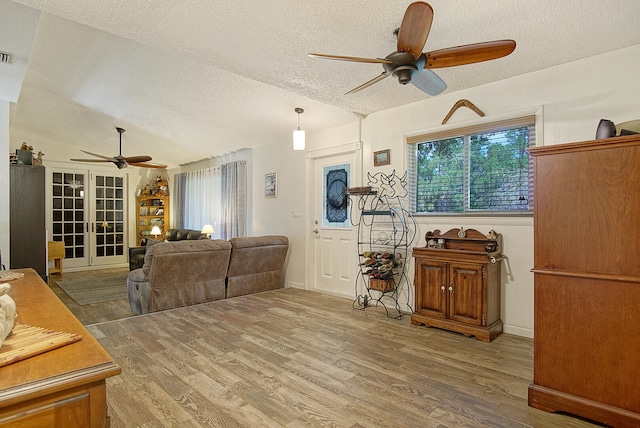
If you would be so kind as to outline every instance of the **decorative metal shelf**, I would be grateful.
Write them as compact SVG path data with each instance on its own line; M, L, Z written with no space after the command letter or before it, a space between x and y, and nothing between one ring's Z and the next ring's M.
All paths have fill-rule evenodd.
M398 319L404 315L400 302L405 302L409 311L413 313L413 288L408 279L407 274L411 246L416 236L416 222L405 206L407 198L406 175L399 177L394 170L390 175L382 173L368 174L368 186L358 188L358 192L348 192L352 199L351 209L357 211L351 218L358 231L358 247L360 263L360 269L355 282L355 298L353 308L364 310L369 307L383 306L388 317Z

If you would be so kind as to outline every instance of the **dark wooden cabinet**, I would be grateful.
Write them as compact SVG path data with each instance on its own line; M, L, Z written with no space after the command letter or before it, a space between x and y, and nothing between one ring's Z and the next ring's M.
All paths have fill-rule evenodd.
M45 213L45 167L11 164L10 169L10 268L33 268L42 278L46 278L47 272L47 241Z
M448 329L489 342L502 332L502 322L500 318L501 259L499 235L489 238L475 230L452 229L444 234L437 231L427 233L428 247L412 249L415 260L415 272L414 281L416 293L415 311L411 319L413 324Z
M640 136L632 136L530 149L534 162L534 333L534 378L529 390L529 405L547 411L563 411L616 427L636 427L640 426L640 276Z

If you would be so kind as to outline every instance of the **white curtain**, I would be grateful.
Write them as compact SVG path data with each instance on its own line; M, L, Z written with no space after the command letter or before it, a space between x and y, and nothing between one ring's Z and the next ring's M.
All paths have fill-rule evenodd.
M171 227L200 230L206 224L211 224L215 232L213 238L219 237L219 228L221 212L221 191L220 168L206 168L206 169L176 174L174 182L174 200L177 205L174 211L174 220Z
M221 239L227 239L238 237L245 236L246 232L246 161L237 161L225 164L221 166L221 189L222 201L221 205L222 209L221 220Z
M183 228L200 230L206 224L211 224L214 229L213 239L228 239L246 235L246 161L235 161L217 167L176 174L174 180L174 212L174 219L171 223L173 228Z

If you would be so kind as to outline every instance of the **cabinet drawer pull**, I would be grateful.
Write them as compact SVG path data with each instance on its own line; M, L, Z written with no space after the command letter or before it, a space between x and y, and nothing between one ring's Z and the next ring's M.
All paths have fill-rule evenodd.
M444 292L445 292L445 287L443 284L441 287L441 291Z

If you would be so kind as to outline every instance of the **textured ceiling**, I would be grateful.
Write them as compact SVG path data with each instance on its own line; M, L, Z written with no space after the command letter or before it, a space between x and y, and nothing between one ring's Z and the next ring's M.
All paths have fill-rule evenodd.
M0 65L0 97L13 101L18 90L21 96L12 109L11 128L65 142L82 149L111 155L117 151L116 125L128 129L123 139L124 155L151 154L155 161L173 166L243 148L267 144L289 144L297 120L294 107L306 109L300 119L302 127L309 132L358 120L354 113L366 114L430 98L412 85L401 86L391 77L353 95L343 93L382 73L382 66L308 58L309 52L366 57L383 57L395 50L393 30L399 26L409 1L391 0L301 0L212 1L208 0L83 0L0 0L0 21L13 24L0 26L0 50L26 51L29 58L22 72L14 68L20 64ZM512 55L490 62L437 70L452 92L640 43L640 27L636 21L640 7L636 0L518 0L433 0L434 18L425 51L470 43L507 38L516 40L518 46ZM38 11L42 11L35 34L29 34Z

